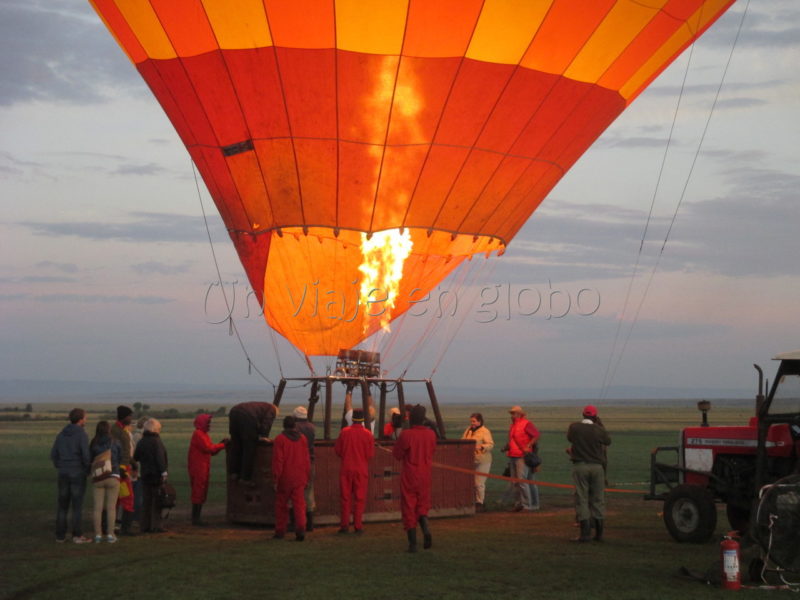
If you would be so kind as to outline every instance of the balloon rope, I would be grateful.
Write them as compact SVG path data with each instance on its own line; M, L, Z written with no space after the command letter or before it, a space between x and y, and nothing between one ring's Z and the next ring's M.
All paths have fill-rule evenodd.
M247 361L248 369L248 373L254 371L265 381L276 388L275 383L268 378L253 362L241 337L232 315L232 310L224 286L219 265L211 235L207 217L203 202L196 169L194 162L190 161L192 168L195 184L209 244L219 283L228 313L229 330L231 335L235 335ZM281 359L278 357L279 365Z
M684 199L698 158L720 95L721 90L724 84L734 51L738 42L749 6L750 0L746 4L739 23L736 35L730 49L729 55L716 91L715 96L702 133L696 149L678 201L676 205L667 231L655 263L651 271L646 285L624 340L615 364L607 380L607 385L605 379L601 398L604 398L616 374L636 323L658 268L672 230L677 218L678 213ZM620 316L620 326L622 321Z

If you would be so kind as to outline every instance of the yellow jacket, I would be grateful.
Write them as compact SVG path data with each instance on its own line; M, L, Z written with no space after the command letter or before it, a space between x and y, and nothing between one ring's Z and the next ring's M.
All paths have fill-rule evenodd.
M475 460L479 461L483 459L485 454L491 456L491 451L494 445L493 439L490 430L484 426L481 426L474 431L470 428L467 428L462 435L462 439L469 439L475 441Z

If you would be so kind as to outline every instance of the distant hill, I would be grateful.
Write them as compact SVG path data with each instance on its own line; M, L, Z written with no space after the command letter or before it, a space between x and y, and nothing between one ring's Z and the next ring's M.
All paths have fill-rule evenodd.
M256 386L216 386L176 383L133 383L67 380L36 380L9 379L0 381L0 400L35 397L42 398L72 397L81 396L94 397L108 395L115 396L119 395L182 394L212 392L234 392L251 390L256 391L263 390L266 384L260 388Z
M95 402L139 398L160 398L180 403L215 401L234 403L248 399L269 399L273 391L268 384L243 386L223 385L216 386L179 383L129 383L92 381L0 379L0 402L28 399L56 400L83 397L86 401ZM563 401L573 400L577 402L597 401L597 389L573 387L508 389L449 386L435 382L438 400L443 403L483 403ZM712 389L643 386L614 386L607 391L605 403L615 400L707 399L753 399L751 390L718 388ZM409 383L406 392L409 401L417 401L427 395L422 385ZM287 388L285 399L295 401L307 397L307 387Z
M449 397L454 396L461 396L465 398L508 400L530 400L534 401L553 400L578 400L582 401L597 400L599 390L595 388L566 387L556 388L549 387L517 389L485 389L452 387L441 390L441 395ZM754 393L750 390L731 388L698 388L639 386L611 386L605 395L606 399L625 400L693 399L728 399L732 398L749 399L754 397Z

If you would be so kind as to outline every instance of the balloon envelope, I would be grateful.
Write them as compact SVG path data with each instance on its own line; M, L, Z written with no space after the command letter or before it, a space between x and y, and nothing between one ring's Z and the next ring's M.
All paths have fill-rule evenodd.
M732 4L731 0L237 0L93 0L92 4L159 100L196 164L232 238L268 323L306 354L330 355L355 345L380 327L381 289L366 303L358 291L363 240L378 231L401 230L414 242L405 262L392 318L404 313L468 256L502 250L567 170L638 94Z

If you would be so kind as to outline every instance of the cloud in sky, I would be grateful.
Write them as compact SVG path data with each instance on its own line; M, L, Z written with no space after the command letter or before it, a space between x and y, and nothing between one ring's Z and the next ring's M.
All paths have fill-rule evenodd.
M190 267L190 263L185 263L178 265L169 264L156 261L147 261L149 262L135 264L130 266L131 270L141 275L157 274L160 275L175 275L185 273L189 271Z
M37 262L35 266L39 268L50 269L56 270L65 273L78 273L78 266L73 263L66 263L47 260Z
M166 172L166 169L152 162L151 163L139 164L133 164L121 165L111 172L112 175L138 175L151 176Z
M0 278L0 282L5 283L60 283L75 282L74 278L59 276L46 276L30 275L32 276L12 277L8 277Z
M71 236L91 240L109 240L131 242L207 242L207 237L203 216L136 212L130 214L131 221L119 223L97 222L63 222L59 221L45 222L21 222L17 224L33 230L36 234L47 235Z
M783 50L800 47L800 20L794 0L764 2L764 9L756 2L750 3L737 44L745 48L761 48ZM745 4L735 7L715 24L703 37L703 43L729 49L734 39L741 20Z
M108 52L107 32L87 3L70 0L7 0L0 4L0 37L3 41L3 60L0 67L0 106L33 101L64 103L90 104L105 101L110 88L126 88L130 90L142 87L133 68L125 64L127 60L122 53L112 54Z
M797 243L797 191L800 187L800 175L749 164L750 154L733 151L720 151L717 157L726 157L730 166L724 173L728 194L685 203L680 208L673 231L665 249L660 268L665 271L704 271L733 277L783 275L800 275L800 264L793 253L777 252L768 263L763 259L763 246L767 238L774 248L790 248ZM521 276L519 265L529 265L531 272L567 280L614 278L630 274L638 251L646 219L646 211L608 205L583 204L551 199L550 204L536 212L519 239L512 242L507 255L499 259L497 275L519 281ZM654 216L650 224L643 265L651 264L661 247L671 216Z
M165 304L174 302L174 299L168 297L147 295L143 296L119 295L59 293L60 294L41 294L20 293L14 294L0 295L0 301L11 302L21 301L59 304L64 303L89 304L135 304L144 305Z

